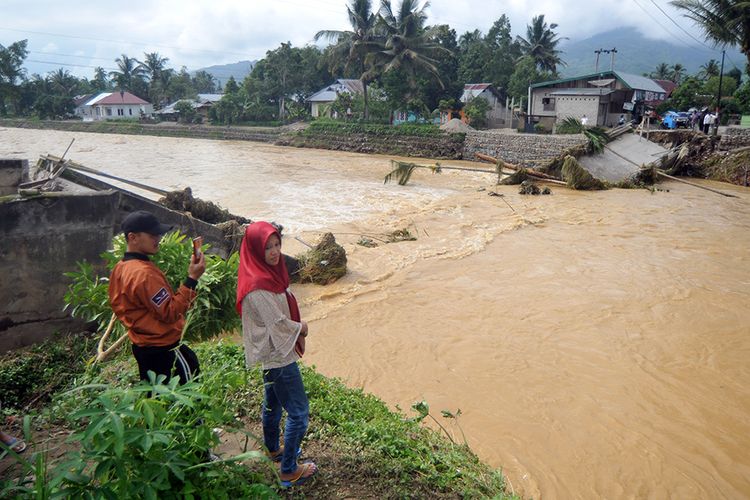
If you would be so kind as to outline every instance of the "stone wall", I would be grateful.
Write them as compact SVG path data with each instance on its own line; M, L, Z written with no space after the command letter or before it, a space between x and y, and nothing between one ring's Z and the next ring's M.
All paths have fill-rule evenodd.
M0 353L44 340L57 330L65 330L76 324L63 309L63 300L69 281L62 273L77 270L77 262L82 260L103 265L99 255L109 247L113 234L118 196L116 192L109 192L75 195L56 193L33 197L0 201L0 275L2 279L0 290Z
M508 163L529 166L537 166L547 162L558 156L566 149L586 143L586 139L582 134L566 135L524 134L513 134L479 131L470 131L466 136L464 147L464 160L476 160L475 153L479 152L494 157L499 158Z
M277 145L337 150L373 154L387 154L403 156L445 159L460 159L462 155L464 140L463 134L443 134L426 136L382 135L359 133L352 133L344 135L327 133L315 134L308 130L303 134L282 136L276 141Z
M721 139L718 146L722 150L729 150L743 147L750 146L750 128L732 127L728 127L725 129L721 129L722 131Z

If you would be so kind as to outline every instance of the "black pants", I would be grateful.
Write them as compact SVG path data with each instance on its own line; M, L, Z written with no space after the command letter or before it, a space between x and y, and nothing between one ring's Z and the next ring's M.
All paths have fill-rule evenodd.
M139 373L141 380L148 380L148 371L154 371L157 375L164 374L169 380L175 373L179 378L180 384L184 384L199 374L200 368L197 356L189 347L176 343L169 346L142 346L132 345L132 351L139 367Z

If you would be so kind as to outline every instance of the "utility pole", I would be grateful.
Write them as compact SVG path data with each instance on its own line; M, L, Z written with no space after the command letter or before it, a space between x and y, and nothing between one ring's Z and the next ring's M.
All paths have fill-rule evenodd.
M615 55L617 52L616 46L615 48L614 48L610 50L611 56L611 60L610 71L613 71L614 69L614 65Z
M604 52L604 49L600 49L594 51L596 55L595 69L595 73L598 73L599 63L599 57L602 52Z
M725 48L722 52L722 59L720 72L719 79L719 87L717 93L716 116L715 121L716 119L715 125L713 131L713 135L716 136L718 132L719 120L720 107L721 91L723 80L723 73L725 53Z

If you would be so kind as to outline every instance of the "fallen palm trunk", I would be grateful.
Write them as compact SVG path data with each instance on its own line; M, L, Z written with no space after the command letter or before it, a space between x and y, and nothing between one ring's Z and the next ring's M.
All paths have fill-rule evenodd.
M429 169L434 173L440 173L444 169L476 172L493 174L497 175L498 171L492 171L484 169L477 169L465 167L456 167L444 166L437 163L434 165L421 165L409 162L403 162L395 160L391 160L391 165L395 168L385 176L384 183L390 182L394 177L398 177L398 184L403 186L407 184L415 168L425 168Z
M494 163L500 167L498 168L506 168L515 171L525 170L526 174L531 177L538 178L536 179L563 185L566 185L566 183L549 175L531 168L522 167L517 165L507 163L502 160L480 153L475 153L477 158Z

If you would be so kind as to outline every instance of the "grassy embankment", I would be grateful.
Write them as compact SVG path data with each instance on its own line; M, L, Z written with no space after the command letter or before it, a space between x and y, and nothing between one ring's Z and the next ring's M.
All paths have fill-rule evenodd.
M226 341L208 341L194 345L202 364L203 374L198 382L181 387L160 385L156 388L137 385L137 370L127 349L105 364L90 364L96 339L77 336L6 354L0 361L0 384L3 388L4 415L21 415L26 407L30 449L20 457L27 465L8 468L14 459L7 457L1 461L0 497L16 494L23 498L42 498L41 493L57 493L74 497L90 493L97 497L113 494L116 498L159 497L245 498L289 495L278 490L273 465L251 450L260 448L255 437L261 434L258 418L262 395L260 371L245 369L242 347ZM490 497L508 498L501 474L480 462L468 447L421 425L418 413L415 419L390 410L380 399L318 374L313 367L304 367L303 375L310 399L311 418L302 458L315 460L321 471L314 481L299 488L298 493L319 498L346 496L360 498ZM204 448L220 446L209 429L223 427L222 441L244 441L244 449L234 450L245 460L205 464ZM160 395L152 400L144 396L149 389ZM21 434L19 419L9 430ZM28 482L35 475L37 483Z

